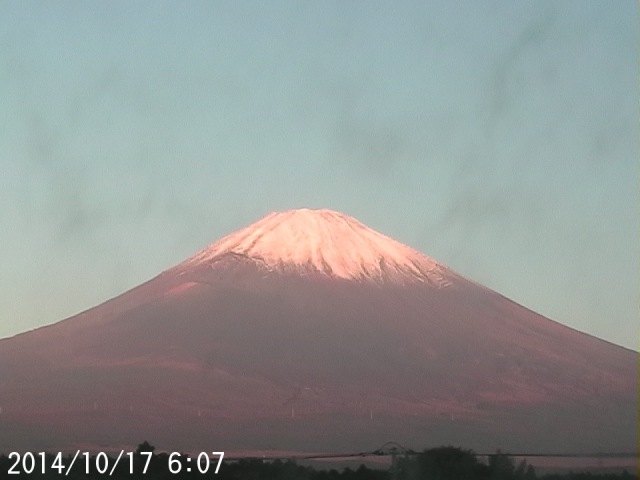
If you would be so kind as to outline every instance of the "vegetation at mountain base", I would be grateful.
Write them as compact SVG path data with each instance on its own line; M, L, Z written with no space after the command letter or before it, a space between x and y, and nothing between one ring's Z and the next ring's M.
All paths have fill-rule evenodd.
M523 461L516 465L512 458L506 454L498 453L489 457L488 462L482 462L473 451L449 446L425 450L419 454L397 456L391 467L385 470L371 468L361 465L357 468L317 470L310 466L300 465L292 460L279 460L247 459L222 461L218 473L215 473L216 459L209 464L183 454L155 453L155 447L145 441L139 445L135 452L129 455L111 471L117 459L102 454L89 457L84 456L70 469L73 457L48 454L42 458L39 454L32 457L9 455L0 455L0 478L57 479L64 477L71 479L95 479L110 478L115 480L158 479L195 479L214 478L218 480L533 480L637 480L638 476L624 472L620 474L570 473L537 476L534 468ZM198 469L208 470L202 474Z

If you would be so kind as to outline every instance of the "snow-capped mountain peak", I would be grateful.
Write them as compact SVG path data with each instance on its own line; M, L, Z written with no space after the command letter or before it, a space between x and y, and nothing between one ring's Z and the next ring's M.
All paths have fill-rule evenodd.
M259 262L272 271L297 271L301 273L318 272L328 276L351 280L381 282L392 281L397 283L422 282L441 287L450 284L448 269L434 260L407 246L373 230L351 217L335 211L324 209L318 210L301 209L272 213L257 222L224 237L192 256L179 266L185 268L209 264L213 266L222 256L229 254L241 255Z

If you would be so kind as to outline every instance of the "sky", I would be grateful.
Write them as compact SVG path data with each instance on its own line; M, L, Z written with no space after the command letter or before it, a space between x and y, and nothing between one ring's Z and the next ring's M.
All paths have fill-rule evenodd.
M336 209L436 259L460 273L560 323L636 350L639 342L638 33L638 3L632 0L604 1L268 1L105 2L0 0L0 276L0 339L66 318L138 285L223 236L273 212L305 207Z

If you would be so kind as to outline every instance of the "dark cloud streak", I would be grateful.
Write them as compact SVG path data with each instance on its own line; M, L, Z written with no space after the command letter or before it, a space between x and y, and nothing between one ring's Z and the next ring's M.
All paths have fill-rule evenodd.
M526 78L522 71L522 66L533 60L538 63L538 58L530 58L536 51L545 48L556 22L556 12L550 8L541 14L540 18L535 19L525 26L498 58L492 70L489 91L491 121L488 126L493 127L500 117L506 116L512 111L514 100L521 96L526 95L532 87L532 82L540 79L542 75L537 78Z
M454 178L451 190L451 201L438 222L438 226L447 229L462 227L460 248L465 248L468 238L481 230L496 229L503 234L514 234L514 227L524 227L531 231L543 226L551 204L555 201L551 192L545 192L545 185L529 186L526 179L530 167L529 162L539 162L529 151L523 155L515 150L509 158L497 154L499 147L518 141L507 137L512 128L520 129L517 134L527 136L536 135L536 129L523 121L527 114L521 111L521 100L529 96L533 89L545 88L540 83L542 66L536 51L545 47L554 31L556 22L554 9L548 9L526 26L507 44L489 71L489 80L484 97L487 101L478 112L476 127L482 134L479 139L469 140L466 157L459 159L457 174ZM525 75L537 69L537 74L530 78Z

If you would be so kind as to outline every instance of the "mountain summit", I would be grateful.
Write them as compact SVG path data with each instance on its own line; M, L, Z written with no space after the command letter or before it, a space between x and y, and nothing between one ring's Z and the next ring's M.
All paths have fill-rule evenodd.
M251 225L226 236L183 262L178 268L191 268L195 266L208 265L215 269L215 263L231 256L243 256L256 262L271 271L303 274L320 273L330 277L358 281L407 283L420 282L443 288L451 282L446 275L446 269L434 260L407 246L369 228L353 218L335 211L324 209L318 210L300 209L271 214Z
M66 451L132 448L145 438L167 451L287 452L366 452L392 439L414 450L447 443L481 451L560 452L564 453L636 451L638 354L563 326L453 272L436 261L369 228L349 216L328 210L294 210L273 214L223 238L170 269L109 301L55 324L0 341L0 451Z

